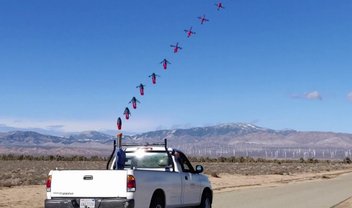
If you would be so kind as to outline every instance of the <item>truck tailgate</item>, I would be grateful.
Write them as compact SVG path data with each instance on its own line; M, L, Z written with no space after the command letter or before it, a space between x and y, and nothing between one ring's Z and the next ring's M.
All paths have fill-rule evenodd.
M59 171L61 170L57 170L50 172L52 173L51 192L51 197L95 197L93 198L101 197L105 198L112 197L126 197L127 193L127 171L121 170L67 170Z

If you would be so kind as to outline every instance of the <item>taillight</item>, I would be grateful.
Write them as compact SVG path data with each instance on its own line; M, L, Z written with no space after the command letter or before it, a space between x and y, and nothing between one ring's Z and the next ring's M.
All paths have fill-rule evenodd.
M49 175L46 183L46 188L47 192L50 192L51 190L51 185L52 177L53 176Z
M136 181L134 176L132 175L128 175L127 178L127 190L128 192L132 192L136 191Z

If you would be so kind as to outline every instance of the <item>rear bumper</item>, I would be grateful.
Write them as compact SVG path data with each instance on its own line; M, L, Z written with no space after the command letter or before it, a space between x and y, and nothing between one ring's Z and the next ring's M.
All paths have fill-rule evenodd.
M134 208L134 200L132 199L112 198L108 198L106 199L96 199L95 203L95 207L98 208ZM63 199L46 199L44 208L80 208L79 201L79 199L69 198L70 199L65 198Z

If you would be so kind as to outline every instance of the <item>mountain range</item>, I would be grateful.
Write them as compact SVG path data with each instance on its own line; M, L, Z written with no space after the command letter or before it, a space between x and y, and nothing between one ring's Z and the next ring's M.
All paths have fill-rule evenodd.
M276 158L289 158L308 157L334 159L346 157L350 157L352 152L352 134L328 132L304 132L292 130L275 130L261 127L246 123L231 123L205 127L198 127L186 129L161 130L148 132L131 136L124 136L123 143L134 143L138 144L153 143L159 143L167 138L169 146L178 148L191 155L198 156L246 156ZM57 136L46 135L31 131L12 131L0 133L0 154L9 154L7 153L22 154L81 155L95 155L106 156L111 153L114 137L97 131L88 131L63 137Z

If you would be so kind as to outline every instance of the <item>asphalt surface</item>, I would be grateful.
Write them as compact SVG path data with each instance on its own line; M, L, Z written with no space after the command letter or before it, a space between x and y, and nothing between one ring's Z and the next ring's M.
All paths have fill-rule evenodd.
M214 197L213 208L284 208L329 208L352 196L352 173L348 174L342 175L332 179L323 179L315 181L301 182L282 185L275 187L265 187L241 189L229 192L215 193Z

